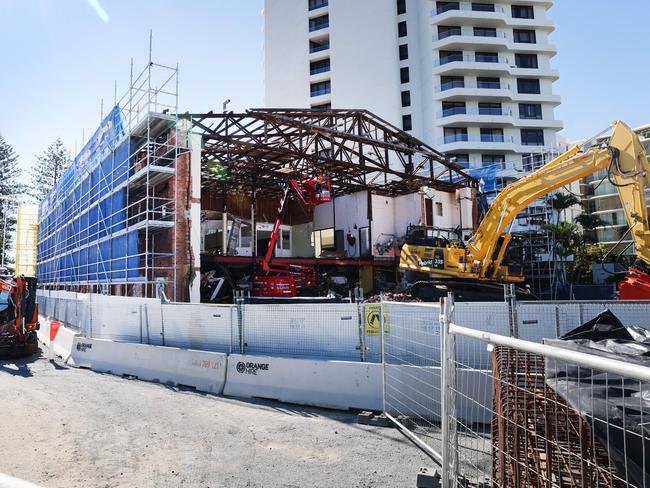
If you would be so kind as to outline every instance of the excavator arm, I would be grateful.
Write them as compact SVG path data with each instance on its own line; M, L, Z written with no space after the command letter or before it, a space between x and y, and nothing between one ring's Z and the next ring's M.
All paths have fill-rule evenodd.
M593 147L584 152L576 146L530 174L508 185L496 198L476 231L463 250L456 245L441 249L432 249L425 246L404 245L399 263L402 268L429 273L434 278L457 278L475 280L521 281L523 277L509 275L507 268L502 266L506 250L511 238L510 229L517 215L534 201L560 188L600 170L606 170L610 182L617 188L639 258L650 266L650 233L648 225L648 213L645 198L645 187L650 184L650 169L644 149L636 134L624 123L615 120L609 145ZM431 266L435 261L430 258L438 256L445 258L437 260L443 265Z
M617 189L640 257L650 264L650 232L648 232L647 207L645 201L645 186L650 183L650 175L647 158L642 145L635 133L626 124L616 120L613 125L613 132L608 146L594 147L582 153L578 147L573 148L529 175L509 185L498 195L478 229L467 245L468 256L480 270L480 278L496 279L505 253L505 248L510 239L509 228L517 215L531 203L543 196L553 191L605 168L610 180Z

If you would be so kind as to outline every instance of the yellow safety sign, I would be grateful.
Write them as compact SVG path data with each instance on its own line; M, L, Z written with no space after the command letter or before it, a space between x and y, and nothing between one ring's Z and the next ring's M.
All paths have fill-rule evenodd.
M365 319L365 334L368 336L375 336L379 335L381 320L381 304L365 304L365 309L364 313ZM389 320L387 306L384 304L384 333L389 335Z

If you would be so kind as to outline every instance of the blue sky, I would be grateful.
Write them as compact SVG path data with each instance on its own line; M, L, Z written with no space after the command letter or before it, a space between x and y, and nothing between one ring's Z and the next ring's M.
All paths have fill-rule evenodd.
M233 99L229 108L237 110L262 105L262 0L0 0L0 52L2 63L0 74L0 132L19 154L22 167L26 168L59 135L70 149L80 148L83 128L87 139L100 121L100 100L104 99L105 113L113 100L114 84L117 79L119 94L127 88L131 56L137 68L144 66L147 60L149 28L154 32L154 60L164 64L180 64L180 105L182 111L206 111L220 108L224 98ZM563 136L571 140L587 137L603 128L614 118L619 118L634 126L650 123L650 104L647 21L650 17L650 3L646 0L557 0L549 15L557 25L551 40L559 49L551 64L560 71L560 80L554 84L554 92L561 95L563 101L555 116L565 122ZM92 3L100 4L105 12L94 10Z

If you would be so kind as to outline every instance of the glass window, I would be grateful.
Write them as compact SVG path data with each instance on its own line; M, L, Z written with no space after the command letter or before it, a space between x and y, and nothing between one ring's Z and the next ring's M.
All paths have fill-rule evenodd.
M533 6L519 5L512 5L512 18L534 19L534 11Z
M327 111L331 110L331 103L323 103L325 104L321 104L313 105L311 107L312 109L317 110Z
M3 311L10 307L11 301L10 293L7 291L4 291L0 292L0 311Z
M480 138L481 142L504 142L503 129L499 128L480 128Z
M496 28L482 27L474 27L473 30L474 36L483 37L497 37L497 33Z
M522 145L544 146L544 134L542 129L521 129L521 141Z
M447 154L447 158L452 162L454 162L464 168L470 167L469 166L469 155L467 154Z
M517 80L518 93L535 94L540 94L540 83L539 79L523 79L521 78Z
M467 128L444 127L444 143L450 143L462 141L468 141L468 137Z
M545 164L544 155L540 154L532 154L522 157L524 171L529 171L527 172L533 171L539 168Z
M405 14L406 12L406 0L397 0L397 13L398 15Z
M502 107L501 103L490 103L481 102L479 105L479 115L502 115Z
M310 40L310 53L313 53L329 49L329 38L326 38L322 40Z
M312 75L330 71L330 59L328 58L323 60L313 61L310 64L310 74Z
M324 81L311 84L311 96L313 97L317 96L331 93L331 84L330 80Z
M408 67L404 67L400 69L400 79L401 83L409 83L410 79L409 73L409 69Z
M402 115L402 123L403 129L404 131L408 131L412 130L412 118L410 114L406 115Z
M450 10L459 10L460 8L459 2L447 1L438 1L437 3L436 1L437 13L440 14Z
M326 14L321 16L313 18L314 19L309 19L309 30L310 32L318 30L329 27L329 16Z
M454 88L464 88L464 76L441 76L441 89L442 91Z
M501 85L500 84L500 79L492 77L477 77L477 87L480 88L495 89L499 89Z
M494 12L495 10L495 5L492 3L472 3L472 10L475 11L479 11Z
M328 5L328 0L309 0L308 6L310 11L319 8L324 7Z
M533 54L521 54L517 53L515 56L515 63L518 68L531 68L535 69L538 68L538 60L537 55Z
M465 102L442 102L442 117L446 117L459 114L466 114L466 106Z
M401 101L402 107L407 107L411 105L411 102L410 91L408 90L401 92Z
M463 55L461 51L452 51L440 50L439 55L440 65L445 64L456 61L463 61Z
M476 52L475 57L476 62L484 62L497 63L498 61L498 53L486 52Z
M399 46L399 58L400 60L404 60L408 59L408 46L407 44L403 44Z
M513 29L514 42L519 43L536 43L536 34L534 30Z
M442 217L443 215L443 206L441 202L435 202L436 214L436 216Z
M533 119L542 120L542 109L541 104L525 104L521 103L523 104L519 104L519 113L520 119Z
M458 26L438 26L438 39L443 39L452 36L457 35L461 35L461 28Z
M505 162L505 155L501 154L482 154L482 166L484 167L498 165L504 166Z
M407 25L406 21L400 21L398 24L398 37L406 37L407 35Z

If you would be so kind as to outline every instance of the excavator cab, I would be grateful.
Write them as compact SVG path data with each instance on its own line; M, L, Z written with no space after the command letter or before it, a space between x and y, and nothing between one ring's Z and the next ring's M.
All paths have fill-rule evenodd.
M30 355L37 351L37 341L36 332L39 328L37 306L35 302L36 292L36 278L0 276L0 356L17 356Z

